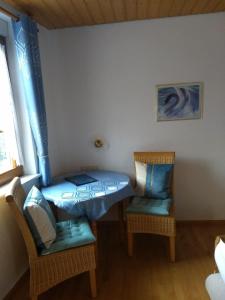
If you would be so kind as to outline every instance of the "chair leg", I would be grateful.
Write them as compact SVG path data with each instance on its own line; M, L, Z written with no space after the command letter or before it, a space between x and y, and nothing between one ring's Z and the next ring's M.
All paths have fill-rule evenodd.
M30 282L29 286L30 292L29 290L30 297L28 297L32 300L38 300L38 294L36 294L36 290L31 288L35 285L33 285L33 281L34 279L32 275L32 278L30 273L30 280L29 278ZM31 274L31 269L30 272Z
M129 232L127 233L128 243L128 256L132 256L133 254L133 233Z
M95 269L91 270L89 272L90 281L91 293L92 298L95 298L97 295L96 280L96 273Z
M170 258L171 262L175 262L175 236L171 236L169 237L170 249Z

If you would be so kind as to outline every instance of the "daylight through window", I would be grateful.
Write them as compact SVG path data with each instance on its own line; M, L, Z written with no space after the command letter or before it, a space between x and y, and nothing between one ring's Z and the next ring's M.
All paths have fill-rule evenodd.
M0 173L6 172L16 166L16 163L18 163L18 153L16 140L15 127L15 117L12 92L10 80L9 71L7 63L6 49L3 37L0 40Z

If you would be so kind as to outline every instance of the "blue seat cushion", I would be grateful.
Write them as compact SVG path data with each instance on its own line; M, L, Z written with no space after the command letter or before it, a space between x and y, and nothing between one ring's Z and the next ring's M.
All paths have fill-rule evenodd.
M154 215L160 215L164 216L169 215L169 212L172 201L173 200L169 198L165 199L151 199L143 197L134 197L132 200L131 204L127 207L126 212L127 213L149 214Z
M40 255L44 255L65 250L74 247L76 247L92 243L96 241L95 237L92 232L87 220L85 217L81 217L83 218L69 220L56 223L56 234L57 232L56 240L54 241L49 249L42 249Z

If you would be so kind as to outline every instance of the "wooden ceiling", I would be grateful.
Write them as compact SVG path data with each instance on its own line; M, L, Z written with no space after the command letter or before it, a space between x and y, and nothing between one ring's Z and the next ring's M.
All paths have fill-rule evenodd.
M137 20L168 17L218 12L225 11L225 0L5 0L3 1L9 4L18 10L26 13L32 16L40 24L50 29L101 24Z

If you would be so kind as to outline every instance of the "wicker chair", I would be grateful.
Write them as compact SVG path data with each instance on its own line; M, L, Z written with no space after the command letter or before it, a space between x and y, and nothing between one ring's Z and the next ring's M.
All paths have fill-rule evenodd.
M95 252L95 245L94 243L78 247L76 247L42 256L38 254L36 246L29 228L22 212L23 203L25 199L25 193L20 183L20 178L14 178L9 186L9 190L6 195L6 199L18 224L24 239L28 251L30 271L30 296L32 300L37 300L39 295L61 282L83 272L89 271L90 279L91 293L92 297L96 297L96 276L95 271L96 267Z
M147 214L134 213L130 213L130 212L126 214L127 224L128 246L128 255L131 256L133 255L133 233L147 233L161 235L169 237L170 245L170 259L173 263L175 260L175 243L176 229L174 213L174 201L173 201L169 211L169 215L163 216ZM137 161L150 164L174 164L175 160L175 152L134 152L134 160ZM170 193L173 199L174 195L173 186L174 185L173 176L173 172L172 174L170 188Z

